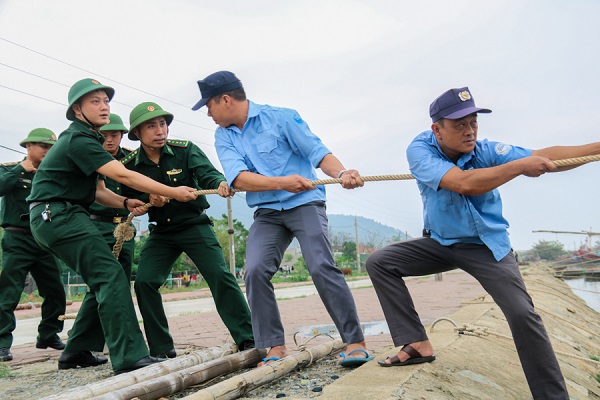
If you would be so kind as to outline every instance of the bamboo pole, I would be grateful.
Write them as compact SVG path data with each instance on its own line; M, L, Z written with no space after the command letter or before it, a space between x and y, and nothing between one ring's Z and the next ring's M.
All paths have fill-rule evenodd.
M30 302L28 303L24 303L18 304L15 308L15 310L32 309L39 308L42 306L42 302L36 302L34 303ZM66 303L67 306L73 304L73 300L67 300Z
M252 349L242 352L236 353L168 374L138 383L130 386L94 397L90 400L124 400L128 399L151 400L158 399L164 396L168 396L219 376L234 372L244 368L254 367L266 354L266 349Z
M235 399L258 387L262 386L289 373L300 367L307 366L313 361L324 357L335 351L342 349L345 345L340 338L320 345L306 349L297 354L285 358L278 361L268 363L264 366L243 374L238 375L227 380L207 388L201 390L191 395L184 397L183 400L210 400Z
M102 395L111 391L117 390L167 374L210 361L237 351L237 346L231 342L224 345L203 350L193 352L187 355L178 357L137 370L128 373L124 373L104 380L68 390L64 392L43 398L46 400L57 400L61 399L78 400L87 400L93 397Z

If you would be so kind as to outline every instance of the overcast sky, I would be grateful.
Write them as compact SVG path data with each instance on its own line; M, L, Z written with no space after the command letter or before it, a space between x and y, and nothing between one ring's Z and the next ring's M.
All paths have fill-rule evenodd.
M65 117L68 88L77 80L89 77L116 88L111 111L121 115L126 122L133 107L143 101L154 101L175 115L169 137L191 140L201 147L220 170L213 139L215 126L204 110L192 112L190 108L200 97L196 81L217 70L232 70L241 80L251 101L296 109L347 168L356 168L364 175L409 173L404 150L417 134L431 127L428 111L430 101L449 88L468 86L478 106L492 109L494 113L480 116L479 137L536 149L554 145L577 145L599 140L596 115L600 107L600 23L600 3L594 0L560 1L354 1L350 0L278 1L107 0L99 2L76 0L0 0L0 146L23 151L18 144L32 128L47 127L60 134L69 124ZM585 240L585 235L541 234L531 230L600 231L598 204L600 163L593 163L568 172L535 178L519 177L500 188L514 249L527 249L540 240L561 240L570 250ZM348 191L328 185L328 213L365 216L417 237L422 229L422 204L415 181L368 182L364 188ZM0 147L0 161L18 161L22 155ZM235 209L234 213L249 213L250 209ZM124 141L124 146L137 147L135 143Z

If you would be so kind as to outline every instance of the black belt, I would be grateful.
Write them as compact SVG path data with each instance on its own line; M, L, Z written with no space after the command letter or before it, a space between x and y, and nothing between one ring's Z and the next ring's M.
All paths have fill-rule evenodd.
M27 235L32 235L32 233L30 230L23 228L11 226L5 226L4 229L8 231L16 232Z
M126 221L127 217L119 216L104 216L92 214L90 214L90 220L106 222L114 223L116 224L121 223Z

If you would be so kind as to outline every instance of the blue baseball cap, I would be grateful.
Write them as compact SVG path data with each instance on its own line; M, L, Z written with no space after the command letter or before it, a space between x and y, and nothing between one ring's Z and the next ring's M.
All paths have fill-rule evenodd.
M204 106L212 97L242 87L242 83L232 72L226 71L220 71L212 74L203 79L198 81L199 86L202 98L192 107L192 110L197 110Z
M433 123L443 118L450 119L459 119L473 113L491 113L492 111L488 109L480 108L476 107L472 96L467 86L462 88L454 88L445 92L433 101L430 106L430 116Z

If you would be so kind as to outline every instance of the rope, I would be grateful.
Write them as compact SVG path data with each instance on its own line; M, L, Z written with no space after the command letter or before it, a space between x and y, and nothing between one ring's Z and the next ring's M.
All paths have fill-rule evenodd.
M509 340L513 341L512 337L496 332L492 331L487 328L483 327L472 326L467 324L465 324L460 327L453 328L460 335L466 335L487 338L490 334L500 338ZM578 359L600 365L600 361L598 361L588 357L588 358L564 352L560 351L554 350L555 353L565 356Z
M118 240L113 247L113 254L118 258L124 240L129 240L133 237L126 239L122 231L125 231L125 227L129 227L134 214L130 214L125 222L120 224L115 228L114 235ZM600 161L600 155L586 156L552 161L557 167L581 165L591 162ZM388 175L361 176L361 179L366 182L375 181L408 180L416 179L412 174L392 174ZM310 183L315 186L340 183L344 182L342 178L327 178L329 179L311 180ZM203 195L218 194L218 189L208 189L206 190L198 190L191 192L198 196ZM233 189L234 193L244 192L243 190ZM152 206L148 203L142 207L150 208Z
M314 360L314 357L312 353L309 348L307 348L308 343L312 340L319 336L326 336L333 340L335 340L332 336L326 333L320 333L312 337L306 341L302 343L298 343L297 335L301 333L298 331L294 333L293 338L296 348L295 350L300 351L306 351L309 353L310 357L309 363L305 366L307 366L311 365Z

